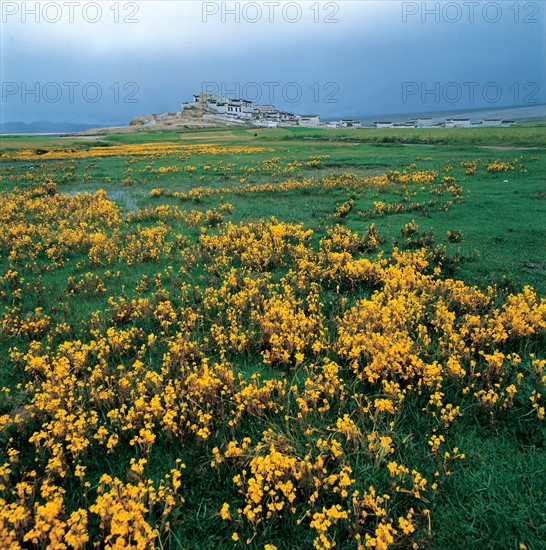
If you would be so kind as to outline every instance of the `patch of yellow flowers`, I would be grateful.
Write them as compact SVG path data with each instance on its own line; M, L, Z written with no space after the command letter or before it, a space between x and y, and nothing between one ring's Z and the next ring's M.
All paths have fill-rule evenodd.
M336 225L315 245L311 229L273 219L236 225L217 216L234 210L229 204L205 216L165 205L125 218L103 192L70 197L45 187L30 191L2 194L0 202L0 253L2 258L0 336L10 349L7 365L20 381L13 389L4 388L0 432L6 459L0 467L0 548L85 548L92 544L112 548L152 548L166 540L174 518L183 519L193 476L179 456L173 464L156 464L164 449L193 449L207 459L207 473L232 500L217 508L218 522L230 525L224 544L243 543L238 533L247 532L249 545L276 526L309 532L316 550L333 548L339 541L352 541L356 549L419 545L427 531L430 499L464 454L450 446L450 428L466 413L494 419L510 410L543 422L546 360L529 352L546 330L546 303L528 286L519 294L503 297L493 288L482 290L441 276L425 249L369 259L362 255L377 248L381 240L373 225L362 235ZM421 439L429 464L426 473L400 461L410 436L403 426L406 412L417 406L431 428ZM349 175L334 185L386 185L394 179L430 184L439 177L433 172L396 174L365 182ZM65 315L76 296L92 301L104 297L106 303L74 326ZM52 304L39 278L50 271L65 279L63 296ZM117 286L122 278L110 265L129 269L146 268L132 294ZM258 363L265 374L248 375L240 362ZM180 234L188 225L200 228L196 242ZM29 306L27 295L34 295L39 305ZM373 475L363 478L362 463Z

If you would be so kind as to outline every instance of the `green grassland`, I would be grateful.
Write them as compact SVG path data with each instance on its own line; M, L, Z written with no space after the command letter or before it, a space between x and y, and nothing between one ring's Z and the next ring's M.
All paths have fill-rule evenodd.
M197 186L225 187L237 185L242 177L248 183L278 182L295 176L319 179L327 175L351 172L363 177L381 174L390 170L401 170L413 163L421 170L442 170L447 166L453 167L453 174L463 182L465 197L462 203L446 212L434 212L431 206L419 212L397 213L372 219L389 237L389 245L395 240L402 226L414 217L422 229L433 229L438 241L443 242L448 229L462 231L465 239L456 246L447 246L452 253L458 248L465 260L460 264L458 276L473 284L488 284L505 279L517 286L531 284L543 293L546 271L524 266L544 263L544 212L546 184L545 126L508 128L427 130L375 130L243 129L194 130L179 134L173 132L118 135L94 141L75 138L11 137L2 139L2 150L7 151L25 148L44 151L57 149L88 150L120 143L175 142L221 145L264 146L275 151L224 159L231 165L219 174L202 167L218 165L219 157L205 155L199 156L194 172L182 174L139 174L149 160L117 157L66 163L52 161L1 163L4 189L13 186L18 174L24 174L30 168L37 176L51 172L60 192L93 192L104 188L126 211L158 205L158 200L149 197L151 189L159 187L176 192L186 192ZM312 194L297 192L271 197L267 193L230 195L228 199L235 207L233 221L251 221L274 215L282 220L304 223L321 235L336 205L349 197L336 189L331 193ZM370 209L376 200L401 201L388 191L358 195L352 212L344 222L349 228L356 230L365 226L370 220L356 213ZM497 160L503 162L520 161L515 171L504 174L488 174L484 166ZM327 155L318 168L299 167L295 173L281 170L291 161L304 162L313 156ZM225 199L221 196L211 196L186 206L203 210L217 206ZM460 163L476 160L481 163L476 175L466 176ZM262 162L278 156L280 168L264 169ZM153 163L155 168L176 164L177 160L162 159ZM423 192L413 200L417 202L430 198ZM176 204L178 200L162 197L162 202ZM123 183L129 173L133 173L130 183Z
M93 140L77 138L7 137L0 140L0 191L14 193L53 180L58 193L95 193L101 188L118 204L127 220L126 235L137 225L151 228L157 220L151 213L161 205L201 211L219 211L226 202L234 207L223 214L223 222L246 223L272 218L313 230L314 247L338 223L362 236L372 223L384 240L368 257L391 256L393 249L413 249L422 245L437 253L442 276L457 279L484 290L492 285L502 297L531 285L540 297L546 297L546 126L489 129L401 130L223 129L108 136ZM477 548L539 550L546 547L546 434L543 422L538 428L528 429L528 417L507 415L496 422L471 415L452 428L452 445L464 450L466 457L428 504L432 520L419 547L439 549ZM56 269L33 272L18 268L27 285L20 304L23 312L39 307L53 317L69 324L68 337L84 339L96 312L109 311L108 295L136 299L143 296L143 282L160 276L173 295L180 284L178 266L163 256L158 263L114 264L90 268L85 255L74 255ZM163 547L196 549L235 547L229 528L218 519L218 511L228 497L236 501L240 495L209 471L210 448L181 448L171 443L155 447L147 461L151 478L182 457L192 477L185 481L185 506L172 521ZM400 190L396 186L374 187L295 188L285 192L249 191L243 186L278 185L288 180L313 182L347 173L370 179L392 171L402 172L409 167L452 177L462 190L458 195L417 185ZM197 145L262 147L266 150L255 153L174 155L160 157L130 156L48 159L48 151L93 151L117 146L152 142ZM8 360L10 348L29 345L24 339L0 338L0 386L11 388L11 397L0 403L0 412L5 415L25 402L25 374ZM247 547L262 548L267 541L279 548L312 548L312 540L294 522L269 526ZM429 427L416 408L404 422L408 440L403 456L407 463L426 470L427 459L417 441ZM81 279L90 271L106 283L107 294L89 292L66 298L67 281ZM271 368L261 363L259 355L231 359L245 379L258 372L264 379L272 378ZM123 475L123 466L108 455L96 456L97 470ZM172 230L195 245L199 241L200 229L169 221ZM188 270L187 279L191 284L211 283L210 273ZM374 481L374 470L365 462L357 466L352 476ZM303 382L304 373L293 368L282 372L290 384ZM25 148L40 154L31 160L14 159L9 156ZM217 193L190 198L186 194L196 188L221 190ZM0 314L16 302L8 291L0 301ZM4 253L0 258L0 273L4 277L12 265ZM505 172L488 171L487 167L497 161L511 167ZM415 221L414 242L409 242L403 227ZM350 304L370 292L345 292ZM469 175L462 163L478 162L477 171ZM535 342L537 356L544 357L544 338ZM397 206L390 211L377 211L378 203ZM261 428L248 422L249 435L256 435ZM8 436L1 434L0 445L7 449ZM287 270L272 273L278 281ZM354 546L338 542L339 549ZM174 172L159 170L175 166Z

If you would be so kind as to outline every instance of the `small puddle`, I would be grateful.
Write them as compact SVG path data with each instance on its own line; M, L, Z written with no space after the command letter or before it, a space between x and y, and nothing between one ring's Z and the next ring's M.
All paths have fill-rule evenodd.
M122 207L125 212L137 212L138 208L136 200L134 196L130 194L125 191L114 191L116 192L107 193L107 197L111 200L115 202Z

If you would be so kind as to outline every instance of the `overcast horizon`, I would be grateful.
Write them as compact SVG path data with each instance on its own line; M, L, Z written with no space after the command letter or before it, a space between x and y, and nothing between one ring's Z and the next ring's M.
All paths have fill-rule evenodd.
M179 110L182 102L201 90L233 97L240 96L296 113L318 113L325 118L536 106L546 103L545 2L405 2L399 1L301 2L117 2L104 0L100 2L2 2L0 71L1 89L1 122L19 121L28 123L42 120L96 124L128 123L131 117Z

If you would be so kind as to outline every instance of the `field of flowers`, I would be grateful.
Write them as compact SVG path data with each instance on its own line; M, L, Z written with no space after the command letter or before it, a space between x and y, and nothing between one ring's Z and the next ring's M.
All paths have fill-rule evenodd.
M0 548L7 548L314 548L539 548L546 538L545 408L546 404L546 300L526 277L542 277L538 268L516 280L482 278L465 249L475 224L464 217L480 187L518 190L537 184L545 157L494 151L438 152L437 161L408 151L403 165L393 160L399 152L387 150L380 162L367 153L351 160L346 146L288 148L277 144L189 144L172 142L1 151L0 212ZM120 190L132 195L135 207L126 209L110 197ZM534 212L521 223L540 232L541 218ZM493 481L480 478L486 461L492 460ZM477 500L487 493L494 495L482 511ZM504 444L512 454L498 454ZM503 477L513 467L518 476Z

